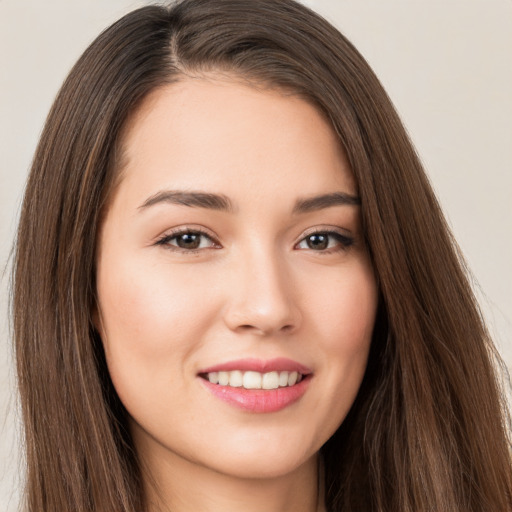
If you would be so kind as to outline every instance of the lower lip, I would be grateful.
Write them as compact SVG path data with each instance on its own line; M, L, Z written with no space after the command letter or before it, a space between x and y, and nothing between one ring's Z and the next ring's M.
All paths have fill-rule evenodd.
M199 377L203 384L214 396L235 407L249 412L260 413L268 413L280 411L291 405L300 399L305 393L311 379L310 374L302 379L300 383L294 385L289 387L284 387L271 390L254 390L237 387L223 386L211 383L207 380Z

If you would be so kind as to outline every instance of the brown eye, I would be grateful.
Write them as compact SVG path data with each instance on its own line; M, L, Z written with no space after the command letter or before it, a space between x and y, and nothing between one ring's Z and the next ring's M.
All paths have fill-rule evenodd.
M177 246L183 249L196 249L200 247L201 241L202 234L192 233L185 233L175 237L176 243Z
M334 251L347 249L354 243L354 239L337 232L331 231L326 232L318 232L309 234L298 243L296 247L298 249L306 249L319 252L329 253Z
M315 234L308 236L305 240L307 245L309 249L318 250L324 250L328 248L329 244L329 236L325 234Z
M210 236L200 231L183 230L183 231L163 236L160 240L157 241L157 245L161 245L172 250L193 251L219 247Z

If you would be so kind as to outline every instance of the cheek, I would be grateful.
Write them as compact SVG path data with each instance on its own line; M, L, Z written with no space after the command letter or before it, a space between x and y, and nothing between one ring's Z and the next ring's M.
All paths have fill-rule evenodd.
M317 409L324 418L320 428L319 438L327 439L333 434L345 418L355 399L365 373L374 325L377 306L377 288L371 267L358 264L346 270L342 277L328 280L328 290L324 293L318 293L310 303L312 332L317 334L315 341L318 347L318 365L326 370L321 376L321 399L317 403Z
M343 354L356 356L360 353L366 354L371 340L374 325L377 306L377 288L373 272L369 264L365 262L357 262L339 276L327 280L326 289L318 292L310 302L311 318L314 325L314 330L320 333L323 341L326 354L333 355L342 358Z
M153 350L163 349L170 344L178 343L197 323L198 304L201 304L201 311L207 314L202 289L190 280L189 276L179 270L171 273L165 264L150 264L146 261L141 261L135 258L131 259L117 259L116 264L110 267L107 264L98 276L98 293L104 328L108 339L117 340L122 339L127 346L133 341L136 348L142 350L151 343Z
M169 386L168 379L178 376L186 370L188 355L196 349L201 339L200 333L212 310L211 304L206 302L200 287L190 281L190 277L183 272L170 273L168 266L129 258L125 254L124 258L114 256L115 265L110 265L105 259L98 273L98 292L101 320L101 335L111 378L122 399L123 389L135 382L142 387L156 385Z

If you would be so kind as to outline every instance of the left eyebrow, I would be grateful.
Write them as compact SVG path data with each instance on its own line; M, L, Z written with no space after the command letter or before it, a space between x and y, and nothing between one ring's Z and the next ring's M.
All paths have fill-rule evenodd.
M293 209L293 214L298 214L305 213L331 207L343 205L356 206L362 205L360 197L341 192L334 192L336 193L331 193L298 200Z
M154 205L164 203L181 205L191 207L202 208L230 212L234 210L233 205L227 196L222 195L196 191L181 191L163 190L148 198L138 209L145 209Z

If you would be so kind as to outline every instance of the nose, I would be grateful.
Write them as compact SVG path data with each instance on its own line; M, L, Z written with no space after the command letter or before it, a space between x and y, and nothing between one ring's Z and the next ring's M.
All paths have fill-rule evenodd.
M227 304L224 315L225 322L230 330L240 333L246 332L261 336L289 333L296 331L300 325L302 317L296 298L296 292L291 272L284 261L270 251L265 254L259 253L239 258L238 264L231 268L229 283Z

